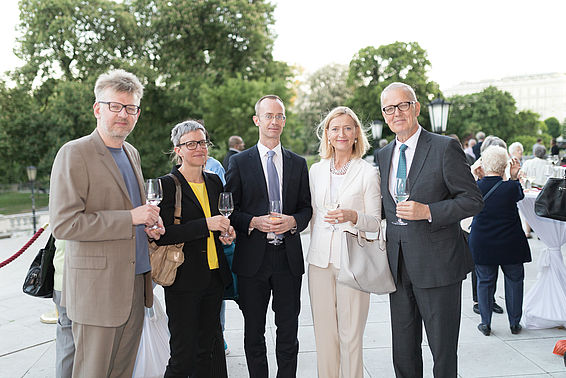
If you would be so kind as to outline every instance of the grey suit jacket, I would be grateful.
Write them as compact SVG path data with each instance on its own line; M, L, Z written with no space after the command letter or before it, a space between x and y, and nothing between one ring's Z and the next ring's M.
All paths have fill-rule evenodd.
M130 315L135 273L135 232L130 213L132 206L125 182L111 154L96 130L92 134L66 143L58 152L52 167L49 208L50 220L55 238L67 240L65 259L62 304L66 305L69 318L79 323L107 327L116 327L124 324ZM142 202L145 202L140 158L136 148L124 142L124 149L132 165L138 181ZM146 305L150 305L152 298L151 290L146 290Z
M397 281L399 251L401 246L407 271L414 286L422 288L440 287L453 284L464 279L473 266L471 255L459 224L460 220L477 214L483 207L482 196L471 174L462 149L456 140L431 133L422 129L408 176L409 180L410 200L429 205L432 220L408 221L408 226L398 226L391 224L397 218L395 214L396 204L388 188L390 165L395 144L395 140L380 150L378 154L381 177L381 191L383 199L383 207L387 221L387 248L392 274Z

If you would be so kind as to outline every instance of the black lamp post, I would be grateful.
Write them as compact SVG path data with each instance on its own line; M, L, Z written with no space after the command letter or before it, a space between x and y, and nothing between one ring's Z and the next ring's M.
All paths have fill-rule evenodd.
M32 209L33 225L33 231L35 235L36 229L36 222L35 203L35 199L34 186L36 178L37 172L37 168L34 166L28 166L27 169L27 175L29 180L31 184Z
M434 132L444 134L446 130L448 115L451 104L443 99L438 98L427 104L433 133Z
M383 127L383 122L379 120L374 120L372 124L371 125L372 136L374 140L378 140L381 139Z

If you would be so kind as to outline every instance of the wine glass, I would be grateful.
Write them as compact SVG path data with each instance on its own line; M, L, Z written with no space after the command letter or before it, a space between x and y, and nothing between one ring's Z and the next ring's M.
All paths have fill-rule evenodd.
M230 216L234 209L232 193L230 192L221 192L219 196L218 208L220 213L225 217L227 218ZM226 231L222 233L223 238L224 237L228 237L231 235Z
M275 201L270 201L269 208L269 212L270 220L275 220L281 218L281 201L279 200L273 200ZM269 243L274 245L278 245L282 243L281 238L280 240L274 232L268 232L267 235L267 239L269 239Z
M409 196L408 179L404 178L396 178L395 193L395 195L397 203L405 201L409 198ZM397 225L405 225L409 224L405 222L401 219L399 218L394 222L392 222L392 224Z
M153 205L157 206L161 201L163 197L162 190L161 181L158 179L148 179L145 181L146 199L147 203ZM149 229L156 229L159 227L155 224Z
M332 196L330 190L329 190L325 193L324 202L324 206L327 211L331 211L336 210L339 208L339 204L337 200L332 198ZM330 224L330 226L332 230L336 230L336 228L334 224Z

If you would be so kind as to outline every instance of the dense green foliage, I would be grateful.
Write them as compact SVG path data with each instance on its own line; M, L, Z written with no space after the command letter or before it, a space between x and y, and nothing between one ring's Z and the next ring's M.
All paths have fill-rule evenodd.
M287 120L282 139L284 145L301 154L316 154L318 143L315 133L316 126L328 111L337 105L348 105L356 112L365 126L376 120L382 120L380 94L383 88L394 81L404 81L413 87L422 105L419 123L430 130L427 103L437 97L442 97L437 83L427 78L431 64L424 49L415 42L397 42L377 47L369 46L358 50L348 66L332 65L321 68L301 82L296 72L284 62L275 61L272 56L273 42L274 6L267 0L123 0L20 0L19 35L15 52L25 65L9 73L8 83L0 81L0 183L27 182L25 167L32 164L38 167L38 181L46 185L56 151L66 142L90 133L97 126L92 111L94 83L99 74L113 68L123 68L138 75L145 87L141 116L135 129L127 139L140 150L144 175L154 177L169 171L170 130L176 123L188 119L203 119L215 146L210 153L221 160L227 149L227 137L236 134L242 136L247 146L257 143L258 131L251 119L257 98L268 93L278 94L287 104ZM539 123L538 115L531 112L517 112L513 98L507 93L490 88L480 93L454 97L447 133L456 133L462 138L479 130L509 140L530 140L540 134L546 141L561 127L552 119ZM391 133L385 125L383 135L391 140Z

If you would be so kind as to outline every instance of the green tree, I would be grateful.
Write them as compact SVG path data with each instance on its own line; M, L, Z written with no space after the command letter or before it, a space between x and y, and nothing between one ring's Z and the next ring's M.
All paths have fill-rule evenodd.
M383 89L392 82L404 82L413 88L421 104L421 114L418 122L424 127L430 130L430 123L426 104L435 97L441 95L438 84L428 79L428 74L431 64L424 49L416 42L396 42L391 44L378 47L369 46L358 51L350 63L348 83L355 88L353 95L347 103L355 111L363 122L368 123L372 120L383 120L381 112L380 95ZM383 134L391 135L387 128Z
M316 152L319 144L315 131L318 124L325 116L329 111L337 106L345 105L347 101L353 93L353 89L347 85L348 73L348 67L344 65L334 64L330 64L319 69L307 77L305 84L300 86L297 95L297 101L296 108L298 120L303 127L300 131L301 139L305 141L306 152L311 154Z
M562 129L561 131L560 123L557 118L553 117L551 117L544 120L544 122L548 129L548 134L552 135L551 136L556 138L562 134Z

